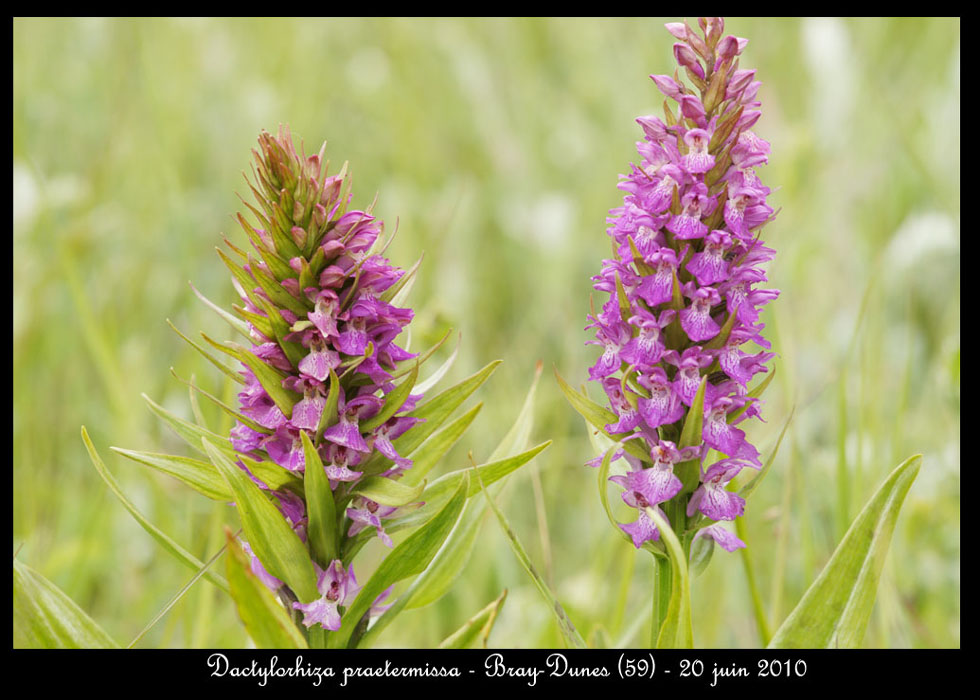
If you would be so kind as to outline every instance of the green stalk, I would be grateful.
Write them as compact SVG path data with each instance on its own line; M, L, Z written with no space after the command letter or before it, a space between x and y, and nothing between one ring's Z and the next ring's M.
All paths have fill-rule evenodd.
M666 618L671 595L671 562L668 556L654 556L653 596L652 619L651 627L650 648L656 648L661 626Z

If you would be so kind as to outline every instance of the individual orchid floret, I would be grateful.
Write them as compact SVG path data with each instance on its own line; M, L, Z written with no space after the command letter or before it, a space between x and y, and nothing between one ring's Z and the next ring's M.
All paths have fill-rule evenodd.
M318 573L317 588L322 597L309 603L294 602L292 607L304 613L303 623L307 628L319 623L326 630L335 631L341 628L341 615L338 608L346 605L354 599L359 588L352 569L345 571L341 560L335 560L325 569L321 571L319 566L314 565Z
M610 479L624 487L622 498L627 505L638 510L638 519L632 523L621 524L620 528L631 538L635 547L640 548L645 542L659 540L660 533L655 523L649 516L646 509L651 506L657 509L663 515L656 504L658 499L665 493L662 479L657 479L659 475L648 469L630 472L625 476L615 476ZM666 488L672 488L672 484L668 483Z
M659 318L652 313L641 307L636 307L636 314L628 319L629 323L638 329L638 334L627 343L620 353L621 359L629 364L641 367L652 367L659 362L664 352L663 330L674 320L677 312L672 309L667 309L661 312Z
M691 340L697 342L709 340L717 335L721 327L713 319L711 315L712 307L720 303L721 299L720 293L711 286L696 287L692 282L684 286L684 295L691 300L691 305L680 312L680 325Z
M699 511L707 517L713 520L733 520L744 512L745 500L733 492L729 491L724 487L744 468L744 463L739 460L726 459L716 463L703 473L701 478L702 484L692 495L688 503L687 510L688 517Z
M637 401L640 413L648 427L653 428L672 423L680 419L684 414L684 406L662 367L654 367L648 374L641 375L638 380L643 387L649 390L650 398L641 398Z
M387 547L394 547L393 541L385 531L381 519L393 514L398 509L390 506L383 506L369 499L362 497L357 497L353 506L347 509L346 513L352 524L347 534L351 537L367 527L375 527L378 536Z
M694 540L703 539L712 540L725 550L733 553L736 549L745 548L746 544L733 533L723 526L719 524L714 524L700 529L695 535Z
M610 400L611 405L620 420L614 424L607 424L605 429L611 433L622 433L632 431L642 420L636 406L637 395L627 388L625 392L620 379L608 378L603 381L603 386Z

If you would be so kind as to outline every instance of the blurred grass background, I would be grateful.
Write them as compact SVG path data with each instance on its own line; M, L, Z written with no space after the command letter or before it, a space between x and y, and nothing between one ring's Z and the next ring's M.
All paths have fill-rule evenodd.
M148 412L141 393L190 418L187 388L169 375L169 367L220 394L224 379L165 325L230 338L229 329L194 297L187 281L226 307L236 299L226 270L213 252L223 232L240 245L244 238L232 218L257 134L286 122L312 152L326 139L333 169L350 160L357 206L379 196L376 213L400 231L387 254L404 268L426 253L414 292L416 350L451 326L463 333L460 357L445 383L458 380L497 357L506 361L477 397L486 404L475 426L446 462L454 468L487 456L515 416L539 358L546 368L537 397L535 441L556 440L537 460L543 510L537 507L528 473L518 473L502 499L508 518L590 644L646 644L652 566L613 532L599 505L586 428L554 385L552 364L574 384L582 382L598 351L583 345L592 276L608 252L605 212L622 202L616 179L634 158L638 115L659 113L661 100L647 74L673 71L667 19L202 20L14 20L14 452L13 543L21 559L54 581L125 645L192 575L136 525L92 469L78 434L83 423L124 490L151 520L205 561L218 547L234 512L108 451L108 445L184 454L185 446ZM772 144L771 164L759 171L781 213L763 236L778 252L769 279L783 293L762 315L779 359L763 415L748 433L766 455L792 406L797 412L770 475L747 507L748 549L774 630L820 570L850 521L886 474L911 453L923 453L923 467L900 516L865 645L871 647L954 647L960 644L960 274L960 24L958 19L754 19L729 19L726 31L750 39L741 66L758 68L764 114L755 131ZM427 609L407 613L379 641L391 646L433 646L507 587L509 596L490 643L502 647L561 646L551 613L519 566L491 516L468 567L450 594ZM720 552L694 586L696 645L706 647L759 646L740 557ZM141 641L139 646L243 646L248 641L228 598L201 582Z

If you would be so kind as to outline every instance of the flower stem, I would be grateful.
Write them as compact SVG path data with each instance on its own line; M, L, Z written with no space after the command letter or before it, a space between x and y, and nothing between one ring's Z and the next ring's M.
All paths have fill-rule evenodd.
M653 605L650 644L650 648L656 648L661 626L666 618L671 594L671 562L668 556L654 556Z

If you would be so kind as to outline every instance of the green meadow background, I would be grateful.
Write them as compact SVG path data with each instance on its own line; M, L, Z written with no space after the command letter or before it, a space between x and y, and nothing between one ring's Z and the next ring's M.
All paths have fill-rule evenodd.
M223 377L167 327L231 338L231 330L196 299L188 282L225 307L238 300L215 250L224 234L240 246L246 240L234 220L256 136L285 122L310 153L325 139L332 170L349 160L357 206L368 206L399 232L387 255L404 268L426 253L414 292L413 350L456 328L463 340L445 387L499 357L505 362L476 396L485 406L469 434L446 459L446 470L484 460L514 420L540 359L545 368L536 397L534 440L555 444L512 478L499 503L535 562L590 645L646 645L653 565L612 530L599 503L587 429L557 389L552 369L581 384L598 353L585 331L592 277L609 251L605 213L622 202L616 179L635 158L636 116L661 113L661 100L648 74L673 72L672 42L660 19L301 19L14 19L13 68L13 547L17 557L55 582L125 646L193 575L138 527L94 471L79 435L83 424L127 495L157 525L204 561L222 545L224 524L238 527L234 510L109 451L109 445L187 455L184 444L148 411L140 393L190 418L188 388L170 375L170 368L217 394L231 391ZM746 508L749 554L771 628L776 629L824 565L849 523L886 474L912 453L923 454L922 468L899 519L864 644L869 647L958 647L960 643L960 23L958 19L735 19L725 29L750 40L741 66L758 68L764 114L754 131L772 144L771 164L759 171L781 213L763 236L779 253L769 267L770 285L783 293L762 315L778 358L763 412L748 434L767 456L791 408L796 413L769 475ZM553 615L514 556L491 514L466 570L448 595L428 608L407 612L378 639L385 646L431 647L507 588L508 596L489 643L499 647L562 647ZM742 558L719 551L693 587L695 644L702 647L759 647ZM249 643L229 598L202 580L146 635L139 647L241 647ZM357 562L363 583L381 551L375 541ZM610 494L623 520L633 517L612 487ZM223 417L203 406L212 427L228 429Z

